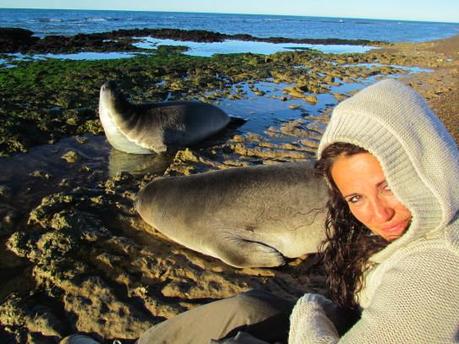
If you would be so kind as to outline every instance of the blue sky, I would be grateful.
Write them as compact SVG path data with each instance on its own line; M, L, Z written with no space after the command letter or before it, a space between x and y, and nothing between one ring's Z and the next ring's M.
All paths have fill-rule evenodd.
M127 1L123 0L0 0L0 8L53 8L86 9L134 10L157 11L202 12L227 13L272 14L289 15L320 16L366 18L392 19L436 21L459 22L459 0L381 0L377 1L365 0L239 0L134 0Z

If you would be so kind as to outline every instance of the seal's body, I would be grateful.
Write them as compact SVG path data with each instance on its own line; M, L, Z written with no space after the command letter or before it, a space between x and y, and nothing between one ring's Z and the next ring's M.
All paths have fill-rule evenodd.
M130 104L122 94L118 92L113 82L107 82L100 88L99 115L108 140L113 147L121 151L136 154L150 154L154 152L159 153L194 144L216 133L222 129L229 123L230 119L228 115L217 107L209 104L196 102L173 102L138 104Z
M240 168L235 168L183 177L162 177L154 180L138 193L137 210L146 222L171 239L191 249L220 259L230 265L238 267L270 267L282 265L286 256L292 258L317 251L317 246L324 238L325 205L327 198L327 189L322 179L312 176L312 167L306 163L284 163L286 164Z

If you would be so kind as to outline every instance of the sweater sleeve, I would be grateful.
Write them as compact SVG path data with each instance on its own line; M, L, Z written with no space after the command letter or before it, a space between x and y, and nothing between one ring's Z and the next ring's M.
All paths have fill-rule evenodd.
M455 343L459 335L459 314L457 310L459 306L459 260L457 256L448 252L437 250L422 254L412 254L404 257L394 264L387 268L369 306L363 310L361 319L340 339L332 323L328 318L321 303L324 298L313 294L307 294L298 301L292 313L289 344L326 343L366 343L370 344L387 343Z
M297 301L290 317L289 344L323 343L336 343L339 338L335 327L324 311L323 305L332 302L321 295L317 294L306 294Z

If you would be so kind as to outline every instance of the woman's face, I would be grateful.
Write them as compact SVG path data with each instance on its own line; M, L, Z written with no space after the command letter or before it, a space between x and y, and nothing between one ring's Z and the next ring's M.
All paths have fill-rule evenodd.
M357 220L358 220L367 227L374 233L389 241L397 239L405 232L409 225L411 220L411 213L395 196L389 188L380 164L372 154L366 152L355 154L350 156L342 155L336 159L331 168L331 175L336 185L349 206L350 210Z

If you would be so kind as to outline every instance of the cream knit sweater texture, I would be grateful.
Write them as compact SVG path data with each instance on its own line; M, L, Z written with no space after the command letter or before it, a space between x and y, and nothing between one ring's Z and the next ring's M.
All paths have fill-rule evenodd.
M421 97L412 89L395 80L383 80L361 91L338 105L333 112L332 117L319 145L318 156L329 145L335 142L353 143L366 149L378 159L391 189L397 197L412 212L412 221L407 231L381 251L370 257L371 269L366 273L363 289L356 297L362 309L361 319L346 333L340 338L333 324L327 317L323 306L331 302L319 294L305 294L296 304L290 318L289 344L324 343L428 343L459 343L459 222L458 218L459 198L459 155L456 144L439 119L435 116Z

